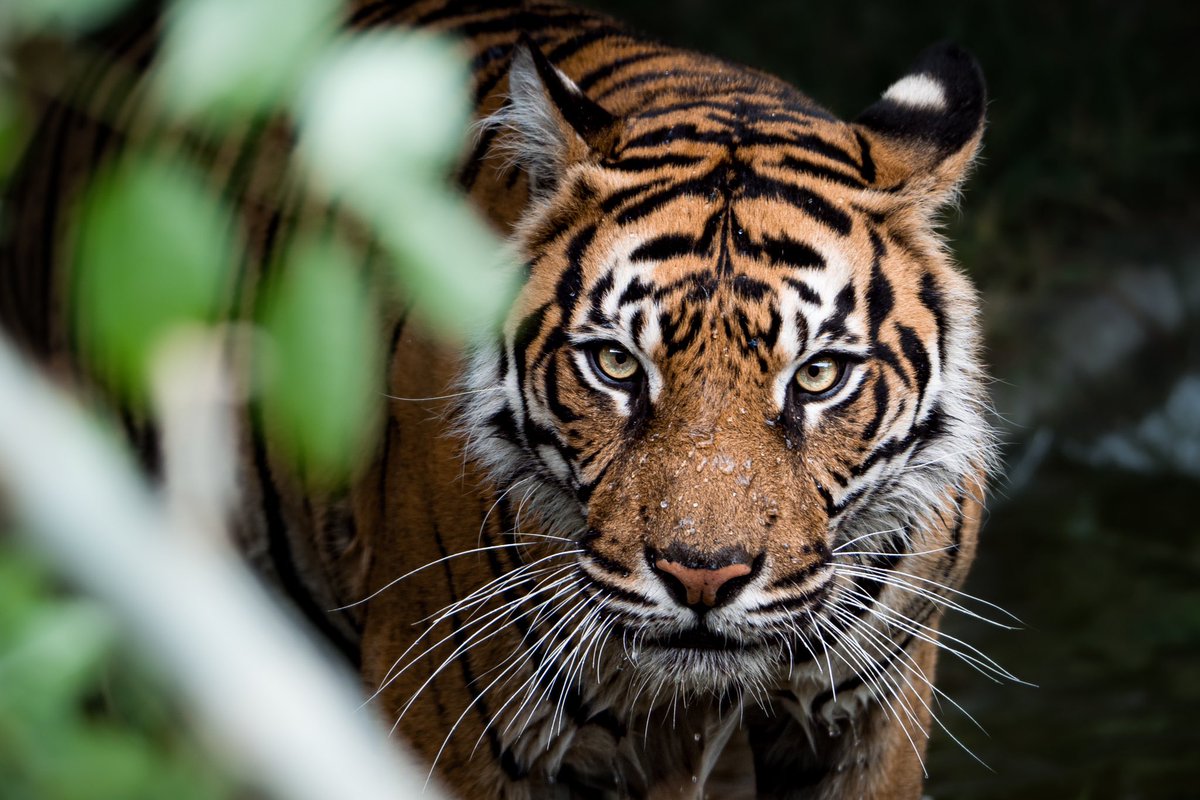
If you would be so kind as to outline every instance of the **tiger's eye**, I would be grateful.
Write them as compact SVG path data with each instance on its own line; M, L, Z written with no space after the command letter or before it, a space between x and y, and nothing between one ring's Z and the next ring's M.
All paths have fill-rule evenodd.
M638 373L640 366L636 358L622 347L611 344L603 344L595 351L596 363L601 372L607 377L616 381L628 381Z
M796 372L794 379L799 389L809 394L818 394L828 391L836 385L841 375L842 369L842 364L833 358L826 356L819 356L802 365Z

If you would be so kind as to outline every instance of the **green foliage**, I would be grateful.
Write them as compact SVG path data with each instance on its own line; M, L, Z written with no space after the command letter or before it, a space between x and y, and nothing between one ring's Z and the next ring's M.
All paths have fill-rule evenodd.
M425 320L446 333L485 331L500 322L515 293L513 260L471 208L446 186L446 175L464 144L469 113L466 69L446 40L424 34L375 33L333 48L297 106L301 135L298 151L321 186L354 209L387 249L396 278Z
M156 76L159 99L166 108L186 117L199 116L227 124L243 121L249 116L274 111L290 99L323 47L332 38L341 4L334 0L176 0L168 7L164 48Z
M485 331L498 325L514 293L512 260L480 219L449 186L448 174L463 145L469 114L466 67L447 41L426 35L394 32L338 40L332 23L339 6L328 0L177 0L169 6L163 49L154 70L152 98L183 127L200 124L206 131L231 130L264 113L294 118L299 134L299 155L313 195L344 206L384 246L395 282L432 328L452 333ZM77 339L103 376L128 398L145 400L155 353L163 340L178 325L215 322L233 283L231 254L239 249L233 210L224 207L200 175L206 165L140 156L97 178L86 195L78 229L78 267L74 292ZM266 328L269 375L260 375L262 417L272 437L308 477L324 483L345 480L361 453L377 409L382 372L377 328L363 271L345 248L328 239L283 247L290 254L256 302Z
M413 298L417 309L424 319L445 333L464 331L475 333L486 332L498 324L515 295L517 273L512 258L462 199L444 192L421 196L414 191L398 193L392 207L394 216L381 233L397 278ZM443 235L446 230L455 231L454 236L448 239ZM463 269L461 265L473 265L474 269Z
M367 33L331 47L299 99L296 110L301 129L301 152L318 179L337 195L347 197L361 212L384 212L398 187L414 185L427 189L443 184L449 167L462 148L470 115L467 94L469 77L464 63L449 41L425 33L388 31Z
M156 684L149 682L144 670L119 655L114 619L94 602L63 596L51 589L41 567L0 540L0 680L0 792L6 800L134 800L167 797L180 800L212 800L231 796L231 787L205 763L194 743L180 736L177 717L162 701Z
M274 439L290 450L311 481L335 480L348 474L377 416L380 378L383 370L376 313L358 274L354 256L332 238L298 243L279 279L268 295L263 325L270 338L263 360L266 374L262 390L263 418Z
M209 192L201 179L177 164L136 159L124 161L113 171L96 178L83 204L80 220L75 298L79 340L116 387L135 399L144 398L151 362L165 335L178 325L211 320L230 270L232 219Z

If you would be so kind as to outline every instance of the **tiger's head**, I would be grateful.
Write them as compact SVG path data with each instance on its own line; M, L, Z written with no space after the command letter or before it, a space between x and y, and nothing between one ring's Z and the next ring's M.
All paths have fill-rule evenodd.
M941 574L943 585L959 579L973 548L953 521L966 496L980 492L993 441L984 414L974 291L950 263L935 229L936 211L952 200L980 145L985 103L982 76L971 57L951 46L935 47L852 124L838 120L783 83L736 67L678 80L633 107L609 108L589 98L535 48L526 46L513 60L508 104L492 118L529 181L531 201L516 231L528 274L497 346L480 348L469 369L465 437L500 489L521 498L524 519L572 552L574 604L556 607L559 614L576 614L576 635L621 642L620 658L630 674L701 692L765 684L794 665L815 662L848 615L930 601L936 591L905 592L893 575Z

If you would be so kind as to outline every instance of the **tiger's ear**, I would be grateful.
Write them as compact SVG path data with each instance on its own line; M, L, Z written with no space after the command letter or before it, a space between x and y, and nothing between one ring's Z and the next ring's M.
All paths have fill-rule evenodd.
M877 183L888 186L900 186L902 194L929 208L935 208L954 198L979 149L984 128L986 89L981 69L973 57L953 44L942 43L923 52L907 73L886 90L880 100L870 106L854 121L853 126L868 142L877 171Z
M512 159L528 173L532 193L544 197L553 190L562 174L571 163L607 156L615 145L619 129L619 119L586 96L572 80L552 65L543 53L527 36L523 36L515 51L509 73L509 95L507 104L493 117L513 134L513 141L506 146Z

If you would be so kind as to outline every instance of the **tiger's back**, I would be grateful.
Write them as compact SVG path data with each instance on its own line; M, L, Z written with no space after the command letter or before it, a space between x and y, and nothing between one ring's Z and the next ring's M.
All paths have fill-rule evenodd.
M973 290L949 261L932 222L959 187L982 137L984 93L977 66L961 50L935 47L853 124L844 123L783 82L752 70L650 41L604 17L554 3L360 3L348 23L360 29L406 23L461 36L474 73L479 131L458 172L463 189L528 262L524 285L500 337L464 354L428 336L395 303L380 333L390 344L386 393L397 398L434 398L459 388L463 401L392 402L369 464L349 490L333 498L303 493L251 425L245 431L245 506L238 532L250 555L357 661L377 705L458 791L469 797L699 797L723 750L743 758L761 797L919 797L939 623L971 561L992 443L984 415ZM51 360L75 350L65 318L64 197L120 146L139 105L129 70L97 72L47 115L9 202L20 212L5 263L3 318ZM225 195L239 204L249 235L229 313L249 317L256 285L292 231L326 218L287 177L288 135L267 125L204 152ZM111 43L139 71L154 48L151 30Z

